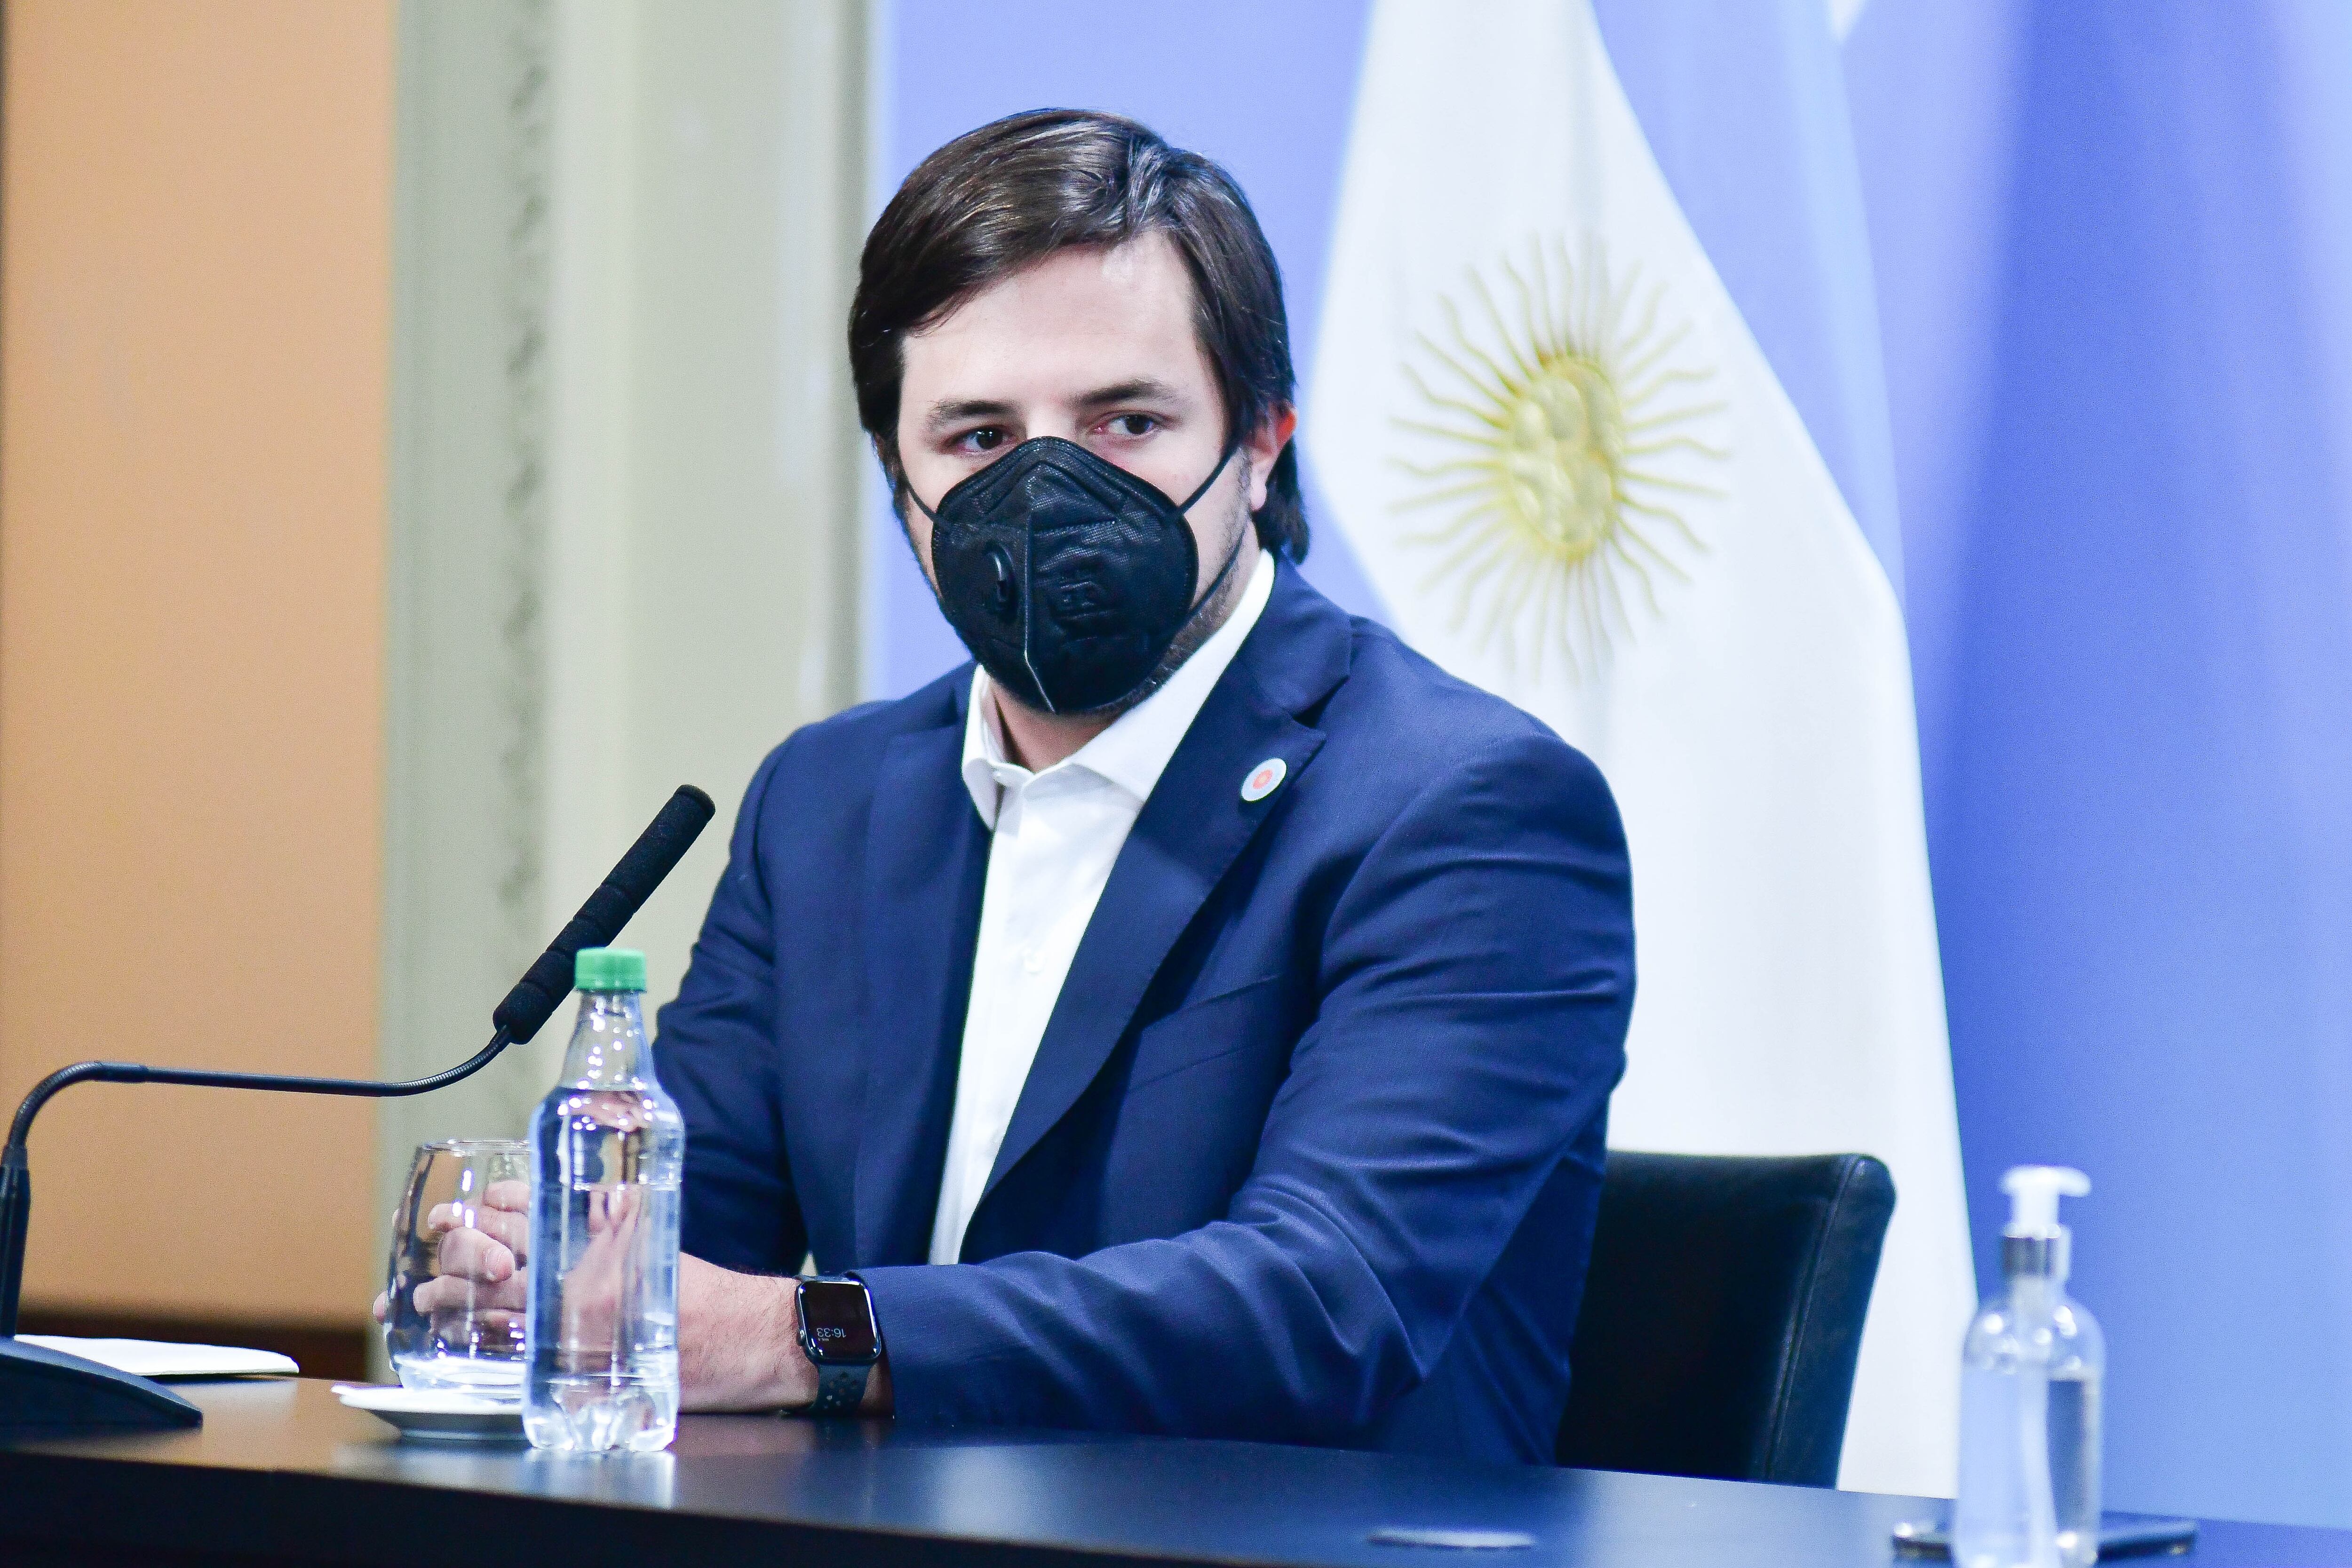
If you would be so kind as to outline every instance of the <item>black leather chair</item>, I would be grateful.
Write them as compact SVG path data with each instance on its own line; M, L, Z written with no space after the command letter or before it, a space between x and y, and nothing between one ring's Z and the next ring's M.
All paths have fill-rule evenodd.
M1572 1347L1570 1392L1556 1454L1563 1466L1833 1487L1864 1322L1895 1194L1886 1165L1865 1154L1763 1159L1610 1152L1591 1260Z

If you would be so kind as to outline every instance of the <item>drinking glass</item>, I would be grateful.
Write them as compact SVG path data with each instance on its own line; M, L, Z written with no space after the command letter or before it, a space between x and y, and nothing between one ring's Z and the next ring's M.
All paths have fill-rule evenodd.
M530 1166L528 1142L510 1140L453 1140L425 1143L416 1150L394 1220L383 1322L388 1354L403 1385L414 1389L456 1390L499 1398L520 1399L524 1366Z

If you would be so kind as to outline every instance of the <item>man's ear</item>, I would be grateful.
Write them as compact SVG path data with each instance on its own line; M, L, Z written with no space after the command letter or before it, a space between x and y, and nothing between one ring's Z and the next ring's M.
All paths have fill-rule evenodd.
M1247 465L1248 509L1254 515L1266 505L1268 479L1276 461L1292 438L1298 422L1295 407L1285 403L1273 408L1242 444Z

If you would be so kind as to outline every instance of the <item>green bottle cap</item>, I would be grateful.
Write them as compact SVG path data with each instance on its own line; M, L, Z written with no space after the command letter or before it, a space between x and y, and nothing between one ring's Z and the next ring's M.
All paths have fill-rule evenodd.
M575 984L579 990L593 992L644 992L646 988L646 955L641 951L614 948L587 948L577 951L575 961Z

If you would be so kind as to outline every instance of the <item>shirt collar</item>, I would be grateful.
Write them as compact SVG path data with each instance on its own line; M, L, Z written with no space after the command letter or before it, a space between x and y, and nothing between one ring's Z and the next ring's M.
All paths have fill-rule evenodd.
M1262 615L1271 596L1276 569L1272 552L1263 551L1237 605L1223 624L1150 696L1066 759L1036 775L1005 759L990 679L982 667L973 669L961 773L981 817L992 832L1004 789L1066 769L1083 769L1125 790L1139 804L1147 798L1215 685Z

